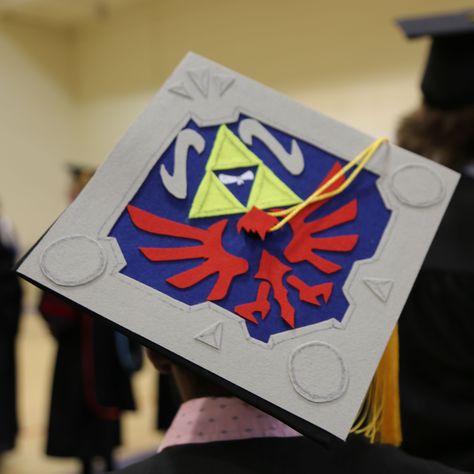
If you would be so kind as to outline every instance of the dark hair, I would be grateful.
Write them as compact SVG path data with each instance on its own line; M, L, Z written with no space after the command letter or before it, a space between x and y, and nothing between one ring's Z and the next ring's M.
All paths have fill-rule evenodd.
M197 398L213 396L214 397L230 397L234 395L219 385L213 383L202 376L180 365L174 364L174 370L172 373L178 388L180 395L184 401L190 398Z
M431 107L424 103L416 110L403 118L400 122L397 133L397 141L400 146L454 169L461 169L467 160L474 158L474 105L460 109L447 111Z

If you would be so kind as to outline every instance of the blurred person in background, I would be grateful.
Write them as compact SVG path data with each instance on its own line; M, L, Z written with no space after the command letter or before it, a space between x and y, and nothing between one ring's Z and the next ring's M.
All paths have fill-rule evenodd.
M2 213L0 207L0 456L6 451L14 447L18 428L16 402L16 352L15 345L21 310L21 301L22 293L19 281L13 270L14 265L17 254L17 244L11 223Z
M110 470L114 468L113 450L121 444L121 411L136 409L131 384L131 375L142 366L142 347L115 331L106 323L90 315L87 311L68 303L51 293L44 293L41 299L39 309L57 343L58 348L54 375L46 451L49 456L74 457L81 460L83 474L94 473L94 458L101 458L105 469ZM77 196L93 174L93 170L73 166L71 170L72 182L71 201Z
M397 136L399 145L451 168L461 173L459 184L424 263L400 320L400 377L403 448L411 454L437 460L454 467L474 472L474 32L474 11L405 20L399 22L409 38L428 35L433 39L422 83L423 103L401 121Z

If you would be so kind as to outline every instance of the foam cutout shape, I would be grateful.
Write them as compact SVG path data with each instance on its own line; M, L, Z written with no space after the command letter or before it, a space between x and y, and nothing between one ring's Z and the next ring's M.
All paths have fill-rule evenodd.
M458 173L387 143L380 146L354 180L343 175L324 192L349 184L341 193L306 206L277 231L275 211L299 205L370 145L375 139L311 110L258 83L198 55L188 54L118 144L78 198L54 223L20 263L17 271L30 281L85 308L163 354L219 384L310 437L345 439L356 417L376 369L457 182Z
M272 207L285 206L301 202L300 198L290 189L253 153L224 125L221 125L217 133L210 156L207 162L205 175L198 189L189 213L189 218L209 217L240 213L244 213L254 207L265 209ZM221 171L234 170L256 166L256 173L247 203L243 204L226 188L223 181L219 179L217 174L222 175Z
M271 287L269 283L264 281L258 286L258 290L256 300L248 303L237 305L234 310L236 313L251 322L257 324L258 322L254 315L255 313L260 312L262 320L266 318L270 310L270 306L269 297Z
M310 286L296 276L294 275L290 275L287 280L290 285L299 290L299 296L300 300L313 304L316 306L322 305L318 299L319 295L323 297L325 303L328 303L330 297L332 293L333 287L333 283L326 283Z
M128 210L132 221L139 229L152 233L199 241L202 245L180 248L139 248L145 257L152 261L165 261L204 258L205 262L191 269L173 276L167 279L169 283L179 288L188 288L194 285L213 274L217 274L217 280L207 298L210 301L223 299L226 295L233 278L247 271L249 266L245 260L234 256L225 251L222 245L222 235L227 224L227 220L222 220L210 226L207 231L171 221L157 216L129 205Z
M258 234L261 239L264 240L266 235L275 224L279 223L277 218L266 213L256 207L254 207L249 211L239 220L237 224L237 229L239 233L243 229L249 233L254 233Z
M265 280L270 284L273 290L275 300L280 307L281 318L291 327L295 328L295 310L288 298L288 292L283 282L283 278L285 274L291 271L291 268L283 263L277 258L265 250L263 250L261 255L260 266L255 278Z

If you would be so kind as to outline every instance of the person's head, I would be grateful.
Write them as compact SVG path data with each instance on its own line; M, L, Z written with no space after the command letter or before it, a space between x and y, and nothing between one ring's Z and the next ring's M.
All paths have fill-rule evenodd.
M399 20L399 24L409 39L427 36L432 39L421 83L421 89L423 100L419 108L402 119L398 128L397 137L400 146L455 169L462 169L466 161L474 158L474 24L473 20L474 11L463 11L453 13L410 18Z
M424 103L418 109L404 117L400 122L397 133L397 143L402 147L457 170L462 169L466 162L474 158L474 106L470 106L459 109L449 110L444 110L430 106Z
M398 344L398 330L395 328L379 364L357 418L354 423L351 432L364 435L372 442L379 442L399 446L401 442L401 429L399 407L398 364L399 353ZM173 375L183 403L193 398L208 397L217 397L234 396L231 392L217 385L181 366L172 362L167 358L154 351L147 349L147 354L152 363L160 373Z
M182 400L185 401L195 398L214 396L233 396L230 392L187 369L179 365L172 362L165 357L154 351L147 349L147 355L156 369L162 374L168 374L173 376Z

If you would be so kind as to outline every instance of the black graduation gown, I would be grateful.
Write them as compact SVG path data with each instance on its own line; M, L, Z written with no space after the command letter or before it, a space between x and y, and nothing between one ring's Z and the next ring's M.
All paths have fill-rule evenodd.
M359 436L351 436L346 443L339 443L331 449L303 437L287 438L261 438L174 446L166 448L160 453L142 462L116 472L123 474L251 474L312 474L316 473L327 474L454 474L460 472L436 463L413 457L394 447L383 445L371 445Z
M16 367L15 344L21 309L21 289L18 279L12 270L14 262L14 250L7 248L0 240L0 453L13 448L18 427L16 404Z
M464 176L460 182L404 309L399 324L400 348L400 382L403 447L406 451L415 455L437 460L454 467L474 473L474 179Z
M88 459L94 456L107 456L121 442L120 427L121 410L135 408L131 387L130 374L122 367L117 353L116 334L107 324L67 303L52 294L45 293L41 299L40 312L45 318L57 342L57 354L52 391L47 444L47 455Z

